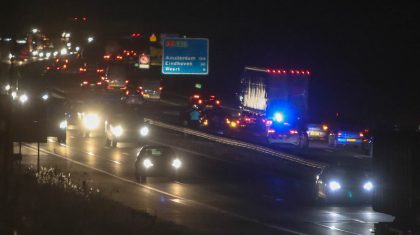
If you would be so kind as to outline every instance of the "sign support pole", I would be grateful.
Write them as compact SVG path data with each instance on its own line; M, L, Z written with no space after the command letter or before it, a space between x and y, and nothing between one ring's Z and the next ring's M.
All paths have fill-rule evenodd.
M40 144L41 143L37 142L37 170L38 174L40 170Z

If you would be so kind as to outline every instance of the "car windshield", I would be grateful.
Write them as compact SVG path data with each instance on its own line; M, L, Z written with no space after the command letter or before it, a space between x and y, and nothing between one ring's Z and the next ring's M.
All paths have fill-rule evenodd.
M136 0L39 0L33 1L9 0L0 5L0 234L87 234L91 235L138 234L227 234L231 235L276 234L394 234L420 234L420 164L420 91L419 87L420 41L420 1L342 1ZM344 182L368 177L372 180L349 190ZM339 176L339 180L330 183L318 177Z
M166 147L148 147L142 150L142 152L143 156L146 157L165 158L166 158L170 157L173 153L174 152L170 149Z

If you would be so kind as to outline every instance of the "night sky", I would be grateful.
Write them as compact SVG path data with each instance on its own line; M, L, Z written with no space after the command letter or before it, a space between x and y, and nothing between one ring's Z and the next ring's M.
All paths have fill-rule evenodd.
M239 79L243 66L248 65L277 67L308 68L313 73L310 90L310 111L315 119L330 118L337 112L350 117L356 117L367 122L384 118L394 120L409 116L418 122L420 118L420 91L418 83L420 44L418 29L420 3L405 3L391 4L384 1L371 1L364 3L349 2L345 5L337 3L317 1L309 1L305 3L297 1L228 1L172 1L168 2L162 1L32 1L16 1L7 10L2 7L0 31L9 33L31 27L35 25L53 30L58 28L70 17L76 15L87 15L99 30L115 33L136 31L177 32L194 37L210 37L210 82L213 87L223 81L223 90L218 85L220 93L231 93Z

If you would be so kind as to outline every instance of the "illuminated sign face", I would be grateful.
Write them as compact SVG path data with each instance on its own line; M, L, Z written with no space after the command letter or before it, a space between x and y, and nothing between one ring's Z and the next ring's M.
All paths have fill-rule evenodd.
M162 74L178 74L201 75L208 75L208 63L209 43L208 39L182 38L171 38L167 39L164 39L163 47L162 66Z
M188 48L188 41L182 40L166 40L164 46L165 44L165 47L169 48L173 47L182 48Z

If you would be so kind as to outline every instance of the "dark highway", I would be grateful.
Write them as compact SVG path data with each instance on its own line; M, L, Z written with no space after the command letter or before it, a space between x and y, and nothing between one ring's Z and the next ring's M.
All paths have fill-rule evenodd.
M105 139L103 130L94 131L90 137L83 137L78 125L68 125L66 145L57 143L55 138L49 138L47 144L41 144L41 165L53 167L72 174L74 180L91 182L109 197L133 208L141 209L174 222L213 233L244 234L243 230L253 234L257 231L267 234L285 233L298 234L369 234L375 222L392 221L392 216L374 212L371 208L369 202L326 204L313 202L313 182L319 169L288 162L258 151L219 143L203 138L188 135L168 129L152 126L150 136L138 144L118 143L117 148L105 147ZM150 177L143 183L136 182L134 174L134 165L137 153L142 145L163 145L172 147L182 159L183 165L176 179L165 177ZM276 148L290 155L324 166L341 162L351 162L355 164L369 163L369 156L363 154L354 149L332 149L322 142L312 142L309 149L302 152L287 148ZM98 100L107 98L107 93L87 92L80 89L74 84L65 82L72 78L38 77L52 82L53 88L62 91L68 99L82 103L93 97ZM159 120L176 126L179 107L164 101L146 103L140 107L146 117ZM23 150L23 164L36 166L36 144L25 144ZM241 233L237 231L239 225Z
M5 3L0 14L0 235L50 234L107 235L122 234L235 235L291 234L420 235L420 95L418 83L419 31L420 2L389 3L383 1L359 3L350 2L242 1L79 1L18 1Z

